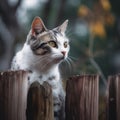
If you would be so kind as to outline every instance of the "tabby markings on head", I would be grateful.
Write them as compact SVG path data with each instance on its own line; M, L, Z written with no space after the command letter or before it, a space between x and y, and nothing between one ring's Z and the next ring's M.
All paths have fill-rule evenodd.
M57 27L57 28L52 29L54 30L48 30L45 26L42 20L38 17L37 17L33 20L32 24L31 28L32 28L29 34L31 34L28 36L30 36L27 42L29 44L30 44L32 50L34 54L39 55L43 55L49 53L50 53L52 48L58 48L57 37L59 35L64 37L64 33L65 33L68 21L67 19L62 25Z

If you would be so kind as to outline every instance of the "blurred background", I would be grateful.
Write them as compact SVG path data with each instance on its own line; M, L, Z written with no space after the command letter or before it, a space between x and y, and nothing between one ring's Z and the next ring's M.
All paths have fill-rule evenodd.
M40 16L43 20L47 28L51 29L61 24L64 20L69 19L69 25L66 33L69 39L70 39L70 43L71 47L70 54L69 67L74 68L74 72L69 69L69 74L85 74L83 73L91 74L89 73L95 74L97 73L101 75L101 84L105 85L108 75L116 74L120 72L120 9L119 4L120 6L120 0L0 0L0 71L4 71L10 68L10 64L13 57L17 51L21 49L28 33L31 27L31 22L35 16ZM74 62L70 62L72 60Z
M69 19L69 23L68 28L66 32L67 35L70 40L70 45L71 47L69 57L70 58L68 64L63 63L65 67L63 69L65 70L64 74L69 76L77 74L100 74L100 91L101 95L100 100L100 118L104 112L104 100L106 81L109 75L112 75L120 73L120 0L0 0L0 71L4 71L10 68L11 61L16 52L21 49L26 39L26 37L31 27L31 23L35 16L40 16L43 20L47 28L51 29L63 23L65 19Z

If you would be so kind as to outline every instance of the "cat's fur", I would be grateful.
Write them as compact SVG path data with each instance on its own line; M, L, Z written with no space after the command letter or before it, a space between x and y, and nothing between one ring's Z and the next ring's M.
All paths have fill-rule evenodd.
M67 58L70 47L69 46L69 41L67 37L65 35L66 28L68 23L68 20L67 20L61 25L56 28L49 30L47 29L42 21L39 17L36 17L33 21L30 32L29 33L27 37L27 39L21 51L19 51L13 59L11 69L14 70L18 70L20 69L29 71L29 80L30 84L34 82L34 81L38 81L41 85L44 81L47 81L52 87L53 96L54 102L54 116L55 120L64 120L65 116L64 115L64 110L65 94L63 89L62 82L60 75L59 69L59 65L61 62L62 61Z

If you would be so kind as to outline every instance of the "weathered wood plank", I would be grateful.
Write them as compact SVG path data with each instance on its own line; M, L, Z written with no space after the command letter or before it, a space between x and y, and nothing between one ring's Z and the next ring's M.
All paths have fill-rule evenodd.
M0 120L26 120L26 108L27 102L26 104L27 99L28 83L27 76L27 72L23 71L9 71L7 72L1 72L0 75Z
M27 104L27 120L54 120L53 117L53 103L52 90L49 84L45 82L43 83L45 84L41 85L37 82L34 82L31 86L28 93Z
M99 88L98 86L99 76L97 75L81 75L83 76L78 76L72 77L67 81L66 94L66 110L65 108L66 114L66 120L98 120L98 95L99 97L98 88Z

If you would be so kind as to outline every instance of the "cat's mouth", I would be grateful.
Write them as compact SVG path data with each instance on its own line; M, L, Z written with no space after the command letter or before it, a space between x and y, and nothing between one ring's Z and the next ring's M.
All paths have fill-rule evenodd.
M56 63L58 63L64 60L65 58L65 56L59 56L55 58L54 61Z

